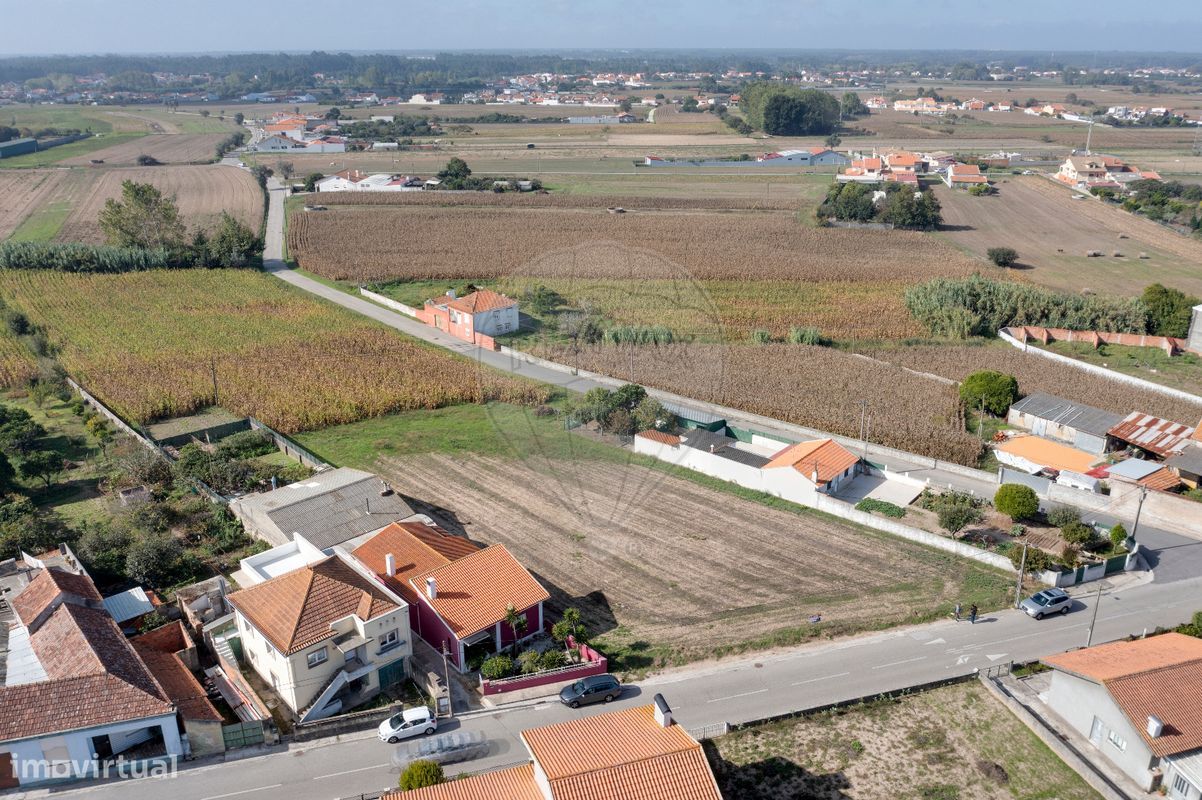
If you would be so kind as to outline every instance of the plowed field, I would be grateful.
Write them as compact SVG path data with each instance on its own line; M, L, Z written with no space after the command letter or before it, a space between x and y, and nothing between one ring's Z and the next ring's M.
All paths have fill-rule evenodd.
M184 164L207 163L214 160L217 144L226 138L226 134L162 134L146 136L63 161L64 166L88 166L94 160L103 160L106 165L134 165L139 155L148 155L165 164Z
M0 239L6 238L34 211L50 198L67 173L61 170L13 170L0 172L0 198L4 198L0 205Z

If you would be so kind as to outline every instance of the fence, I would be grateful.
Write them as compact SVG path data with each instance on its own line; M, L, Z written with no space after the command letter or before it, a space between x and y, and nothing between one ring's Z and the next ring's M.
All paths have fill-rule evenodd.
M225 747L229 749L263 743L266 739L262 720L232 724L222 725L222 735Z
M359 291L361 295L374 302L411 317L417 318L417 309L371 291L364 287L360 287Z
M318 457L292 440L276 431L257 419L249 416L248 420L252 429L264 431L270 435L279 450L313 469L318 470L333 469L332 465Z
M578 648L583 663L575 664L531 674L495 680L489 680L481 677L481 690L484 695L488 696L558 683L564 683L589 676L605 674L608 670L607 658L587 645L581 643Z

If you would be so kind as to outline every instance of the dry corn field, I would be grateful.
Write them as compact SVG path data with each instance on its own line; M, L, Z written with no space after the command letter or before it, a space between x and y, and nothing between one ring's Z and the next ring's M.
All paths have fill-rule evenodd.
M927 372L958 381L974 371L988 369L1013 375L1018 379L1020 392L1026 394L1041 392L1076 400L1123 415L1136 410L1193 426L1202 418L1202 405L1167 396L1158 392L1128 385L1077 369L1067 367L1036 355L1026 354L1008 345L994 343L981 346L931 346L903 347L862 351L867 355L893 364Z
M263 194L251 173L234 167L211 165L207 166L164 166L106 170L95 174L95 178L73 200L72 211L58 233L57 240L102 243L104 236L97 221L106 199L120 197L121 183L126 180L150 183L167 194L175 196L184 222L191 229L212 228L224 210L255 231L261 229L263 214Z
M0 198L4 198L0 205L0 240L10 236L30 214L49 200L68 172L61 170L9 170L0 172Z
M31 353L21 341L4 331L0 336L0 388L11 388L23 385L38 374Z
M716 345L680 344L664 346L595 346L576 352L569 347L542 347L538 354L564 363L683 395L847 436L858 437L861 411L858 399L868 401L872 441L939 459L974 465L982 449L979 440L965 431L956 386L842 351L798 345Z
M245 270L182 270L108 275L76 275L13 270L0 274L0 290L6 303L44 327L61 350L59 359L73 376L124 417L138 423L192 412L215 401L237 413L254 415L286 433L316 428L404 410L494 400L535 403L546 398L544 387L480 369L477 365L295 292L266 274Z
M785 212L724 213L652 211L611 214L602 209L538 209L439 207L343 207L327 211L294 213L289 229L289 248L302 267L327 278L370 282L391 279L490 278L508 275L585 278L683 277L697 280L916 281L939 275L965 275L980 266L943 242L912 232L810 228Z

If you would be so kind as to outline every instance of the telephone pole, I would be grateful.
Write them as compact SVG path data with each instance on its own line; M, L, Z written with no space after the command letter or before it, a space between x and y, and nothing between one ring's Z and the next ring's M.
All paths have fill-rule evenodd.
M215 406L219 405L219 400L217 376L215 364L215 355L210 355L211 379L212 383L213 405Z
M1092 640L1094 634L1098 612L1104 581L1099 579L1090 625L1088 629L1086 647L1087 648L1091 646Z
M1014 607L1018 608L1021 602L1022 590L1022 585L1025 572L1025 565L1027 554L1028 542L1023 541L1023 548L1016 585L1016 591Z
M1133 527L1130 533L1130 537L1135 540L1143 504L1148 492L1147 486L1141 486L1136 515L1133 523Z

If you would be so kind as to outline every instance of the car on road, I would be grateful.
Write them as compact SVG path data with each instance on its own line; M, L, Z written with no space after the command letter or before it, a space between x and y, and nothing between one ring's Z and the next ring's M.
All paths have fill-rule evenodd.
M1071 597L1060 588L1050 588L1041 591L1022 601L1020 608L1028 615L1038 620L1052 614L1068 614L1073 602Z
M402 739L420 735L432 735L437 729L437 720L428 707L424 706L405 710L383 721L378 728L378 735L381 741L396 743Z
M562 703L572 708L578 708L583 705L600 702L608 703L620 696L623 690L621 683L613 676L608 674L587 677L577 681L561 690L559 697Z
M403 770L415 760L429 760L442 765L461 762L483 757L489 754L489 742L481 731L458 730L453 732L431 737L427 737L396 749L391 758L393 766Z

